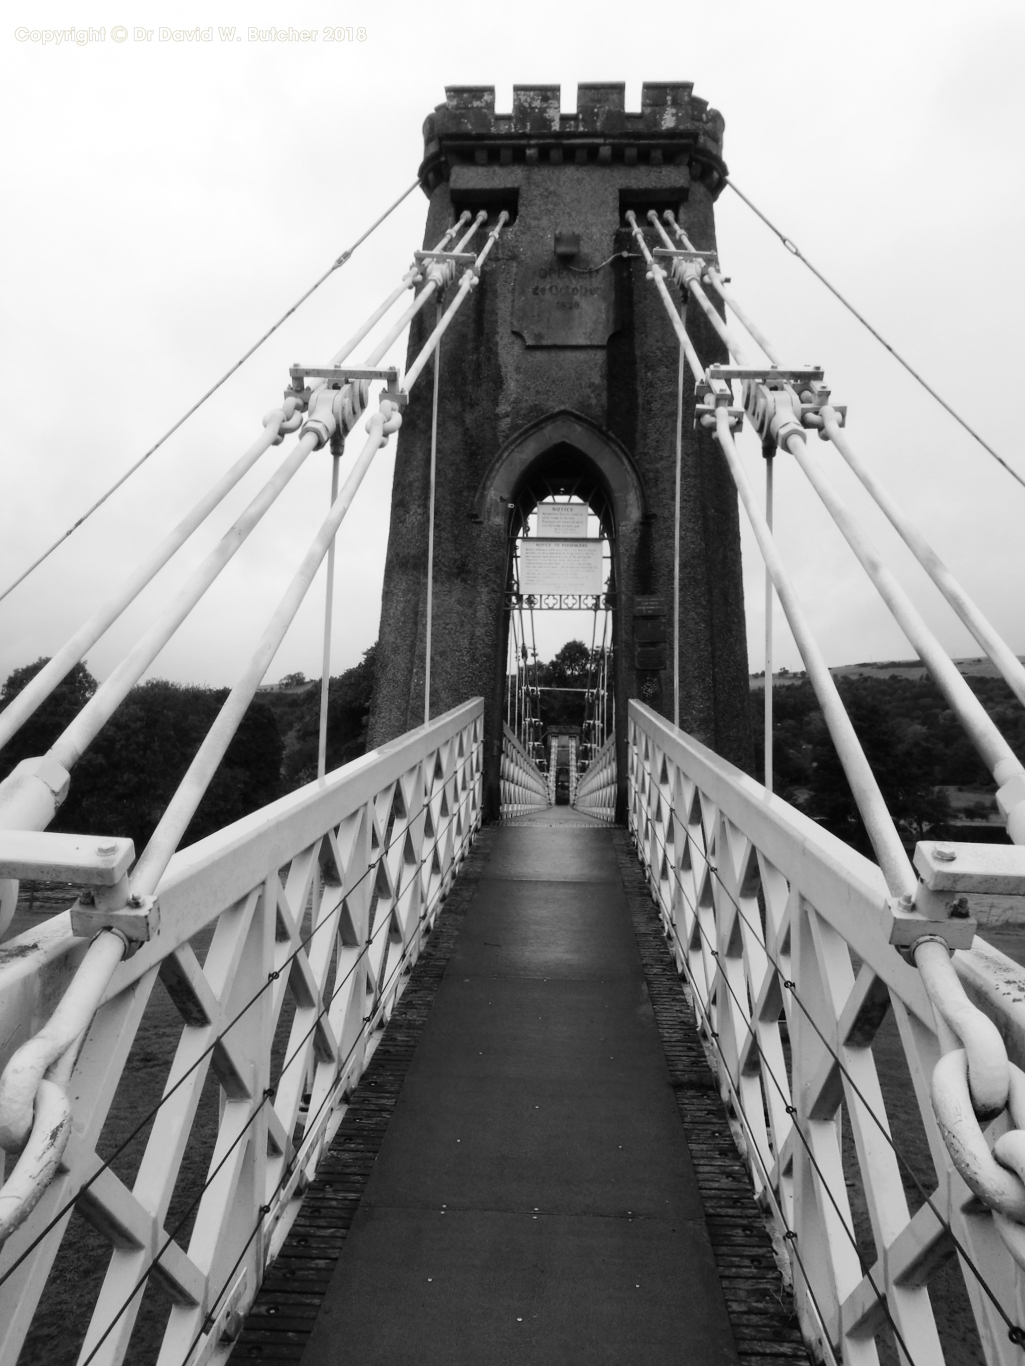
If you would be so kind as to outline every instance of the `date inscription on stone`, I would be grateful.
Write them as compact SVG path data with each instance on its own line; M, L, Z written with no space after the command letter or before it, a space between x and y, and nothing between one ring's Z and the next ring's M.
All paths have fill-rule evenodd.
M513 300L512 331L522 336L527 347L554 346L605 347L610 335L617 330L615 282L611 267L605 266L595 270L573 269L559 262L550 254L518 262Z

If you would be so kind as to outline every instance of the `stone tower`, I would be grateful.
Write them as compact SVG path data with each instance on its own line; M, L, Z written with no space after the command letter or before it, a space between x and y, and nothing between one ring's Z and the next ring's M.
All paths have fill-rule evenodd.
M429 199L425 247L433 246L462 210L488 210L490 227L504 208L512 217L484 266L479 286L458 312L442 343L438 424L431 714L435 716L477 694L485 697L486 809L495 816L508 626L505 598L510 563L512 507L525 483L542 471L554 480L578 478L601 490L611 517L615 587L614 638L620 783L625 781L626 699L637 697L672 717L673 562L678 343L623 217L631 207L657 246L646 212L671 208L697 247L715 248L713 205L723 182L722 117L682 83L644 84L640 113L627 113L622 84L581 84L575 114L561 113L559 86L514 87L512 114L495 114L494 87L453 87L426 121L421 183ZM680 718L682 727L736 763L748 760L748 683L737 502L729 475L713 438L693 427L693 382L685 389L681 503ZM423 721L428 489L432 396L429 370L413 392L398 441L370 740L376 746ZM692 306L686 323L704 364L727 359L723 346L705 318ZM418 353L435 322L430 303L412 326L408 357Z

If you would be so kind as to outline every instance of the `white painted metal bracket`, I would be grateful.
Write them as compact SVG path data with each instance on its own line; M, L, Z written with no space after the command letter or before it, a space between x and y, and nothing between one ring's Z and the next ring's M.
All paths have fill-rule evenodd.
M117 886L136 856L132 839L56 833L45 831L10 830L0 830L0 878L27 879L42 881L62 881L99 887Z
M450 262L454 265L472 266L476 260L475 253L451 252L432 250L416 250L413 257L417 263L427 261Z
M289 372L293 383L292 394L302 391L305 378L323 379L330 382L329 387L340 387L345 382L383 380L387 382L389 389L398 389L398 371L396 367L379 368L342 365L327 367L309 367L297 365L291 367Z
M105 906L89 899L89 893L84 893L71 909L71 926L73 935L91 938L102 930L114 930L126 939L133 953L137 946L154 938L160 924L159 901L153 896L132 896L118 907Z

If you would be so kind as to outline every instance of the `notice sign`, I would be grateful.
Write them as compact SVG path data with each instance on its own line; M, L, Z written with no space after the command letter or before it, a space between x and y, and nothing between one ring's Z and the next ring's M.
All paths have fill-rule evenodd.
M587 520L589 509L587 505L582 503L548 504L538 504L537 511L538 520L537 535L541 538L563 538L568 537L582 539L587 538Z
M528 539L520 542L519 591L527 595L568 594L600 594L603 590L602 544L600 540L540 539Z

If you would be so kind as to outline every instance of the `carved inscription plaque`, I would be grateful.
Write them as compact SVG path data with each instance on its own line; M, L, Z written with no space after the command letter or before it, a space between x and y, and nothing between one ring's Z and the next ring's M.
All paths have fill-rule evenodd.
M513 302L512 331L521 335L528 347L545 346L605 347L610 335L617 330L615 283L611 267L605 266L594 270L569 268L551 255L523 259L518 263Z
M520 544L519 591L524 594L594 594L603 592L601 540L542 539L528 538Z

